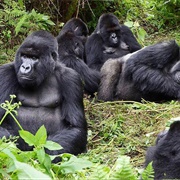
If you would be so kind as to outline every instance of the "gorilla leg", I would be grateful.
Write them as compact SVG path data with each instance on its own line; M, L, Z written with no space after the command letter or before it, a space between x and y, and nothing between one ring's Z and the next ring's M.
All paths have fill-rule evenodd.
M118 60L120 59L109 59L103 66L101 69L101 81L98 92L98 99L101 100L106 101L110 101L114 100L114 95L117 83L121 75L122 67L122 63Z

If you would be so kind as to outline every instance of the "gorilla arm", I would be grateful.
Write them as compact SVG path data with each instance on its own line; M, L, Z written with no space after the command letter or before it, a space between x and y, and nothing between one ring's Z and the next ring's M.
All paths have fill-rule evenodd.
M10 95L16 94L16 92L18 88L18 84L16 76L14 67L14 63L11 63L7 64L0 66L0 78L1 76L0 83L0 103L4 103L5 101L10 99ZM8 137L11 134L5 128L1 127L0 128L0 138L2 138L4 136ZM0 108L0 119L2 118L5 112L4 109Z
M86 150L87 138L87 124L85 119L83 101L83 90L81 81L77 73L73 70L69 68L63 68L65 69L61 69L61 74L57 73L56 74L56 75L59 80L59 86L61 90L62 88L62 99L63 97L61 108L62 121L63 121L65 128L57 132L52 136L49 136L48 139L49 139L56 142L60 144L63 148L62 150L53 152L51 150L50 154L57 154L67 152L65 153L70 153L76 155L85 151Z
M19 85L18 84L14 67L14 63L8 63L10 64L5 64L1 66L0 67L0 78L1 76L0 83L0 103L2 103L6 100L9 100L9 95L16 94L16 92L18 88Z
M140 49L141 49L141 47L139 43L137 41L131 30L126 26L124 25L121 26L121 31L122 35L121 38L123 39L121 39L129 48L130 53L134 52Z
M72 55L71 55L64 57L61 61L68 67L72 68L73 69L80 74L80 78L81 77L84 84L85 93L86 91L88 94L92 94L96 92L97 92L100 81L100 73L97 71L88 67L87 64L85 64L83 60L76 57Z
M104 63L103 60L103 53L102 55L103 49L101 51L101 48L103 48L103 41L100 35L98 34L92 34L87 40L86 44L85 45L86 61L87 64L90 68L100 71L100 69Z
M0 83L0 103L2 103L6 100L8 100L10 99L10 95L16 94L18 87L19 86L18 83L16 76L15 70L14 67L14 63L8 63L10 64L5 64L1 66L0 67L0 78L1 76ZM4 110L0 109L0 117L1 119L4 113Z
M132 54L129 59L128 59L125 67L126 79L130 79L134 82L135 86L139 88L140 91L146 94L147 93L151 93L151 92L163 94L170 97L180 98L179 93L180 85L176 82L174 78L170 73L170 69L173 65L179 58L179 48L175 41L168 41L170 42L165 42L146 47Z

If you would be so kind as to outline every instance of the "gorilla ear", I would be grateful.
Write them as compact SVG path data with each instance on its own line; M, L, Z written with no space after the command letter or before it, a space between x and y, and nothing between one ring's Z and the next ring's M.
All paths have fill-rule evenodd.
M56 52L52 52L51 55L55 62L56 60L57 62L58 56Z
M180 120L173 122L170 127L169 132L173 133L176 132L180 132Z

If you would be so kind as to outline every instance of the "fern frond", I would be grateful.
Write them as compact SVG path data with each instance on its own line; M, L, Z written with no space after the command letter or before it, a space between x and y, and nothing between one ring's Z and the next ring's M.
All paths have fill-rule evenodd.
M154 178L154 170L152 166L152 162L150 163L149 163L147 167L145 169L141 175L142 179L143 180L153 180Z
M15 31L16 35L20 32L21 28L23 25L27 17L27 14L24 14L23 16L19 21L16 26Z

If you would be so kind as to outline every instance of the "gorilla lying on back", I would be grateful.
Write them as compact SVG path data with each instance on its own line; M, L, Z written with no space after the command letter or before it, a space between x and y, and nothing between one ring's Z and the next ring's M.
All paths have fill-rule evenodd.
M179 62L180 57L179 52L179 47L175 41L166 42L158 43L154 45L146 47L138 51L120 58L112 60L108 60L101 69L101 81L100 86L98 92L98 98L105 101L120 100L141 101L142 98L149 101L158 101L176 99L180 98L180 82L178 78Z
M171 124L169 131L165 131L159 134L155 146L149 147L147 151L146 156L145 166L147 166L152 160L153 162L153 166L155 174L154 178L156 179L154 180L169 179L180 179L180 121L176 121Z
M24 130L27 130L34 134L36 133L40 126L45 125L46 129L47 129L48 139L58 143L64 148L58 151L48 151L49 154L57 154L66 152L71 153L76 155L85 151L86 150L87 136L87 126L84 113L82 84L78 74L74 71L61 65L58 61L58 45L56 39L49 33L45 31L37 31L28 36L17 51L14 62L0 66L0 103L1 103L8 99L10 94L15 94L17 98L17 102L19 101L23 104L18 110L18 114L17 118ZM19 128L10 115L3 122L1 129L1 137L10 135L17 136ZM27 145L22 139L18 139L19 147L22 150L31 150L32 148ZM0 109L0 118L3 118L4 110Z
M66 32L64 33L59 33L58 38L57 36L58 46L58 50L60 61L66 65L66 66L71 68L73 69L80 74L80 76L84 84L84 87L85 93L92 95L93 95L93 93L97 92L100 81L100 73L97 71L89 68L85 62L84 61L84 45L82 37L76 35L76 33L71 31L71 29L69 32L65 23L65 29L64 31L64 26L61 31ZM83 22L81 25L79 21L78 27L76 27L80 30L82 29L81 26L83 27L84 26ZM72 21L77 19L74 19L70 22L72 23L74 22Z
M104 63L104 62L110 58L117 58L121 57L126 54L134 52L140 49L141 47L134 36L130 29L126 26L124 25L120 25L118 20L116 16L110 13L108 13L100 16L97 27L90 37L87 40L86 45L85 43L86 58L86 62L88 66L99 71Z

